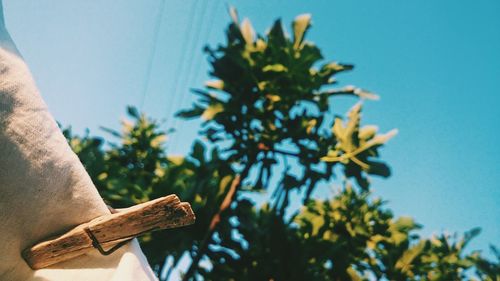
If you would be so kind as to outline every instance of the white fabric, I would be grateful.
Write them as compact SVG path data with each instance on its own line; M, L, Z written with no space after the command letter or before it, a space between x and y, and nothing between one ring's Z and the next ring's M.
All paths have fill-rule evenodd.
M34 271L30 269L20 255L23 249L42 239L109 212L79 160L71 150L39 94L28 68L16 48L4 26L1 6L0 2L0 200L0 281L23 281L27 280L40 281L88 281L127 281L156 280L136 240L109 256L101 256L97 251L45 269Z

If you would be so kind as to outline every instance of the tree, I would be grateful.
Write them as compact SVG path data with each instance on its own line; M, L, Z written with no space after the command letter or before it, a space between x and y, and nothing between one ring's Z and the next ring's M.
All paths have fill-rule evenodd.
M178 112L179 118L204 118L200 134L207 142L194 141L192 153L185 157L168 157L163 143L168 133L160 131L158 123L147 118L132 107L127 110L134 122L124 124L123 133L107 130L122 142L105 147L103 141L90 136L74 137L69 130L65 131L72 146L86 167L103 197L113 206L123 207L173 193L192 203L198 223L182 230L158 232L141 237L141 244L156 272L166 280L170 270L163 267L166 256L172 257L175 265L184 253L191 254L192 264L183 279L228 280L463 280L474 274L479 280L499 280L499 263L486 260L478 252L466 253L463 248L480 231L475 228L460 238L451 238L445 235L424 239L415 232L421 227L409 217L395 218L382 200L371 197L369 176L389 177L389 166L380 159L379 150L397 131L379 134L375 126L361 126L361 111L364 100L378 98L374 94L352 86L336 88L338 74L353 69L353 65L324 61L319 48L304 38L310 26L310 15L299 15L292 24L292 37L287 36L280 20L276 21L266 35L255 34L248 18L240 23L235 9L230 9L232 20L226 32L227 42L215 48L206 47L213 79L204 88L192 90L199 98L192 108ZM361 100L354 105L345 118L332 114L335 96L348 95ZM334 197L323 200L313 198L314 192L336 179L343 186ZM264 205L258 206L248 198L247 193L266 192L271 194ZM300 196L304 206L300 209L290 209L290 197L293 192ZM198 266L201 260L207 260L211 267Z

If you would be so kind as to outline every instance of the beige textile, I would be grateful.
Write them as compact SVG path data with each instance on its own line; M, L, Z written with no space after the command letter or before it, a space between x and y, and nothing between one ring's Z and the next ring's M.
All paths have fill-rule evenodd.
M20 255L22 249L42 239L109 212L80 161L67 144L65 139L38 92L28 68L16 49L3 23L2 9L0 4L0 198L0 281L23 281L27 280L46 281L78 281L82 280L103 281L156 280L136 240L109 256L102 256L96 251L78 258L45 269L34 271L30 269Z

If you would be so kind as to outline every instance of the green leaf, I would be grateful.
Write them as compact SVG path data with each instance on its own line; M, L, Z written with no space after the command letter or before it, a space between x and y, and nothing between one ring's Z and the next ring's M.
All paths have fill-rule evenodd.
M119 201L123 199L123 196L116 194L109 193L108 195L107 193L107 198L108 200L112 200Z
M176 113L176 116L181 118L188 119L197 117L201 115L202 115L205 110L205 109L197 105L195 105L194 108L186 110L182 110Z
M481 230L481 228L477 227L465 232L465 233L463 238L458 242L456 247L458 250L462 250L472 239L480 234Z
M127 106L127 111L128 115L137 119L141 118L140 117L140 114L137 109L136 107L131 106Z
M284 46L287 42L287 40L283 31L281 20L277 19L274 23L268 34L268 44L273 46L273 47L277 48Z
M391 171L389 166L386 164L381 162L375 161L367 161L367 163L369 167L366 171L368 174L381 176L382 177L388 177L391 175Z
M116 130L104 127L100 127L100 129L107 133L108 133L115 137L120 138L122 137L122 134L117 131Z
M204 163L205 161L205 146L199 141L195 141L195 142L193 145L191 156L195 159L199 161L201 162L199 163Z

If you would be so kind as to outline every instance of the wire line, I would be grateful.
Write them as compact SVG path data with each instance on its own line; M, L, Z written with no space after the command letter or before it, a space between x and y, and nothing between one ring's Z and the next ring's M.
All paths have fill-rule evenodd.
M192 39L191 32L192 34L194 20L192 20L194 17L196 9L195 10L197 0L195 0L192 2L190 14L188 18L189 23L183 39L183 50L181 54L180 59L177 65L177 70L173 75L177 75L171 93L166 93L172 95L172 97L167 107L167 122L171 125L172 113L176 98L177 94L177 90L179 87L179 83L185 71L184 62L186 55L188 52L188 45L191 45Z
M208 41L215 22L215 17L222 1L216 0L214 5L209 8L208 19L209 21L203 35L202 44L208 44ZM189 81L185 87L189 87L200 80L200 76L206 68L204 67L198 67L196 72L192 75L190 77ZM196 54L192 57L195 57L195 60L191 62L190 66L190 70L197 64L201 64L203 58L203 54L201 50L197 50ZM189 88L185 93L184 91L179 104L178 107L183 107L186 100L190 94ZM186 132L186 130L178 131L177 139L183 139ZM179 118L175 118L173 128L177 128L180 121ZM175 151L177 148L177 144L178 143L174 142L171 148Z
M147 95L149 88L152 70L154 59L156 52L159 34L159 32L163 18L164 11L165 5L166 0L160 0L160 7L158 11L158 14L156 18L156 23L154 29L154 33L153 44L148 63L145 82L143 88L141 100L140 105L140 111L142 111Z

